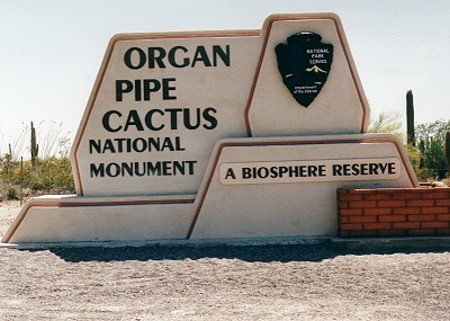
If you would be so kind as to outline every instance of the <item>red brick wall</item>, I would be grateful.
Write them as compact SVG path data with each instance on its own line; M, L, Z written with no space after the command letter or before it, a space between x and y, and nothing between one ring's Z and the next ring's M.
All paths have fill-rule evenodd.
M338 189L337 193L338 213L338 228L339 236L344 237L403 236L423 236L450 235L450 188L390 188L388 189Z

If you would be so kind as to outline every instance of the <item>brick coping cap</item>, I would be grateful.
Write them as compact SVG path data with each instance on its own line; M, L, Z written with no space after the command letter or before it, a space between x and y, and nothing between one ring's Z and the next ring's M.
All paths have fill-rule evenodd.
M423 193L423 192L427 193L438 192L450 192L450 187L420 187L418 188L380 188L364 189L354 188L356 189L348 188L338 188L337 191L341 193L351 192L362 193L381 193L412 192Z

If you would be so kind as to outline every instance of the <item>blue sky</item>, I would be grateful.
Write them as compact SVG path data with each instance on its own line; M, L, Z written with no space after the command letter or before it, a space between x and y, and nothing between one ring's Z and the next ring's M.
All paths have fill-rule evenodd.
M71 137L75 134L89 96L109 39L116 33L180 31L224 29L260 29L265 18L272 13L336 12L341 18L364 89L374 116L384 111L399 112L404 123L405 94L408 89L413 89L417 123L431 122L441 118L450 119L450 0L398 1L379 0L375 1L311 1L307 0L287 1L278 0L256 1L225 1L129 0L125 1L87 0L68 1L52 0L0 0L0 154L5 153L7 144L16 138L23 126L31 121L62 124L61 134Z

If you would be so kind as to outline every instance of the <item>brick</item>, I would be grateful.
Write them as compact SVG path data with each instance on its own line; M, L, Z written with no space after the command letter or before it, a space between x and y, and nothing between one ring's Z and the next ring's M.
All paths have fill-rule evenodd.
M438 206L450 206L450 199L437 199L439 200L435 200L435 205Z
M341 217L339 218L339 222L340 224L344 224L349 223L349 217L347 216L343 217Z
M367 208L369 209L364 209L364 215L388 215L392 214L392 209L390 208Z
M362 195L354 194L343 194L345 195L340 195L339 199L343 201L359 201L363 200L363 199Z
M412 190L416 190L417 189L405 188L379 188L381 189L376 189L377 193L386 193L391 194L404 193L408 192Z
M353 201L355 202L350 202L349 205L350 208L372 208L377 207L377 201Z
M435 215L408 215L408 221L414 222L421 221L436 221L436 219Z
M432 200L408 200L406 206L409 207L419 207L428 206L432 206L434 205L434 201Z
M349 216L350 223L372 223L377 222L377 217L375 216L351 216L350 218Z
M338 204L338 208L342 209L344 208L348 208L349 206L347 201L340 201Z
M406 192L404 193L399 193L394 194L392 198L395 200L416 200L421 197L419 193L410 192Z
M382 216L379 216L378 219L379 222L406 222L407 220L407 219L406 215L386 215Z
M396 208L392 209L392 214L402 214L407 215L416 214L420 214L420 207L405 207L403 208Z
M442 192L438 191L440 192L429 193L425 193L424 196L425 199L448 199L449 197L449 193L445 192Z
M408 235L413 236L430 236L435 235L435 230L433 229L416 229L418 230L411 229L413 230L408 230Z
M421 211L423 215L424 214L445 214L449 213L449 208L447 207L422 207Z
M390 200L392 199L392 195L388 194L367 194L362 198L365 200Z
M386 230L391 228L391 223L364 223L364 230Z
M422 222L421 225L422 228L425 229L440 228L444 229L449 228L449 223L447 222Z
M355 189L350 191L352 191L352 193L359 194L373 194L378 192L378 189Z
M363 214L363 210L358 208L353 208L355 209L341 209L340 212L341 216L348 216L361 215Z
M406 230L414 229L418 229L421 227L421 223L419 222L404 222L402 223L393 223L393 228L396 229L408 229Z
M341 224L341 231L352 231L361 230L363 229L363 225L361 224Z
M404 200L391 200L387 201L379 201L378 204L379 207L405 207L406 203L406 201Z
M437 214L436 217L436 221L446 221L450 222L450 214Z

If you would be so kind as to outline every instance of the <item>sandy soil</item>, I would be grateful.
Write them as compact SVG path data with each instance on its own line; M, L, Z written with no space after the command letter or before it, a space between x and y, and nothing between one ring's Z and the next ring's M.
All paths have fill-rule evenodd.
M314 244L224 247L147 247L55 249L45 250L24 250L0 248L0 320L229 320L402 320L415 321L432 320L441 321L450 320L450 240L428 241L419 239L414 241L355 243L324 241ZM8 225L18 213L18 208L0 203L0 235L4 234Z

